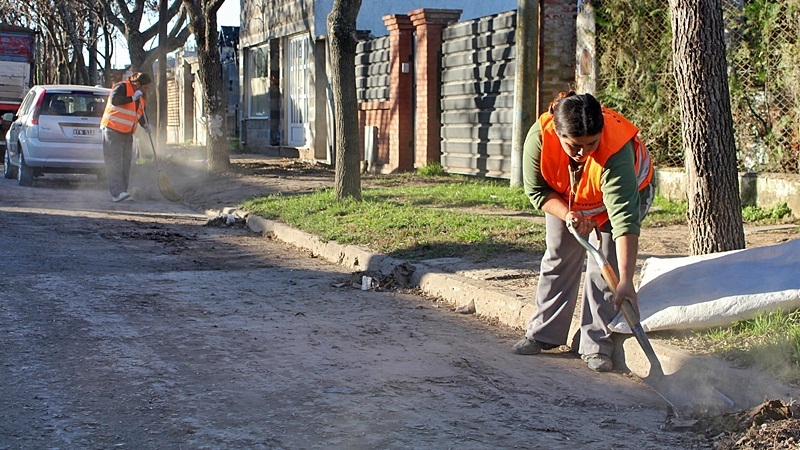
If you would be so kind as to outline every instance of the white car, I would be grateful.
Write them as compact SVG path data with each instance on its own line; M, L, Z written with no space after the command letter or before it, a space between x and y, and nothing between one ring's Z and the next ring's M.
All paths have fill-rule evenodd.
M100 128L100 123L110 92L108 88L73 85L40 85L32 88L25 97L16 114L5 113L3 119L13 122L5 136L7 147L4 160L4 177L11 179L17 177L20 186L31 186L35 177L48 173L81 173L96 174L102 179L105 175L103 152L103 140Z

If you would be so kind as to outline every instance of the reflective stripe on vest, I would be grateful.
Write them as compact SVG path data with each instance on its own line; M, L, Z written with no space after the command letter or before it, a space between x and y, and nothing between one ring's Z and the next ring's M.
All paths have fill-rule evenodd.
M101 127L105 127L123 133L134 133L139 119L142 115L142 110L144 107L145 101L142 96L138 102L131 102L120 105L112 105L111 98L113 94L113 88L107 102L101 122ZM126 96L130 97L134 94L133 84L129 81L125 81L126 89Z
M587 158L571 204L571 208L591 217L601 225L608 220L602 192L602 175L605 165L609 158L620 151L625 144L632 141L634 152L634 169L640 191L650 183L653 173L652 157L638 136L638 129L621 115L610 109L603 108L604 124L598 148ZM543 177L550 187L563 197L565 202L569 202L571 193L570 178L570 158L563 149L555 132L553 117L549 112L538 118L542 131L542 148L540 160L540 169Z

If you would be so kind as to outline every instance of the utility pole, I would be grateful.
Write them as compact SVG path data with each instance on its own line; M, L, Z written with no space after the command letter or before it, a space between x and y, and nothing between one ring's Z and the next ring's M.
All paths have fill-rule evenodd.
M518 0L516 31L516 43L514 109L514 114L511 159L511 186L518 186L522 184L522 157L524 140L530 127L535 119L538 107L538 88L539 12L539 0Z
M157 85L158 95L157 105L158 109L157 114L157 142L162 151L166 148L167 126L167 47L168 32L167 5L167 0L159 0L159 21L158 26L159 36Z

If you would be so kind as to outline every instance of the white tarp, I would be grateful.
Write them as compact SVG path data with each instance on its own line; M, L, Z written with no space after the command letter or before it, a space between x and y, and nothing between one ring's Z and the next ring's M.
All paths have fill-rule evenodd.
M676 329L699 329L732 324L737 321L751 319L759 313L778 309L789 310L800 308L800 238L777 245L705 255L676 258L648 258L643 266L638 298L642 325L645 331ZM610 326L613 331L621 333L631 333L621 313Z

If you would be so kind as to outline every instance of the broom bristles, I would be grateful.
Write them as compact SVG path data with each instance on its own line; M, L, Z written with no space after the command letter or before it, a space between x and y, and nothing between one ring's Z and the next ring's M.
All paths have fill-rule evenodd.
M174 202L180 202L182 199L181 195L176 191L170 182L166 175L159 171L158 178L158 186L161 193L167 200Z

